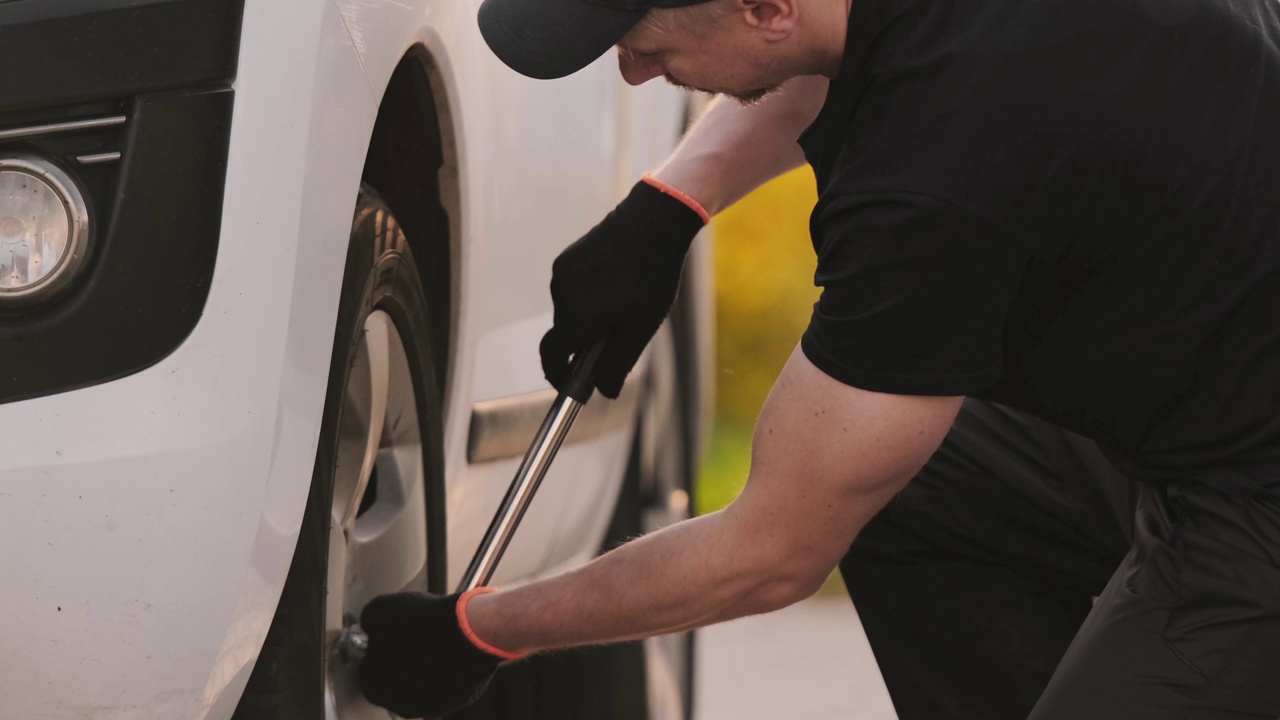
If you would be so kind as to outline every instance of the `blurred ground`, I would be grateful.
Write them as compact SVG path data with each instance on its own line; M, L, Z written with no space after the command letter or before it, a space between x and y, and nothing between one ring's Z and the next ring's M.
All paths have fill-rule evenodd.
M714 626L699 631L694 720L776 720L780 718L803 718L807 720L897 720L892 705L852 606L846 597L827 593L778 612Z

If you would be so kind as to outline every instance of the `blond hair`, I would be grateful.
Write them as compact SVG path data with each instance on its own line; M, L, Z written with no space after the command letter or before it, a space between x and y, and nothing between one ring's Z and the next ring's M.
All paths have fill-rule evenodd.
M731 13L737 8L738 0L705 0L694 5L672 8L653 8L641 21L641 25L650 30L661 33L669 32L674 30L700 33L708 31L723 17Z

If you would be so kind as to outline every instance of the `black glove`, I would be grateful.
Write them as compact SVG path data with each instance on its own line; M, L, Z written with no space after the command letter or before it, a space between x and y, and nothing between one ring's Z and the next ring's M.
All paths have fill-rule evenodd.
M625 379L673 306L684 260L694 237L705 224L702 216L685 203L642 180L603 221L561 253L552 266L551 294L554 304L554 324L541 341L540 350L545 377L561 391L567 380L571 355L585 351L595 339L608 337L595 371L595 385L604 396L617 398Z
M367 700L406 718L436 717L470 705L482 695L503 658L479 649L466 635L460 625L457 608L460 595L438 596L415 593L400 593L375 597L361 612L360 624L368 637L367 653L358 667L357 678Z

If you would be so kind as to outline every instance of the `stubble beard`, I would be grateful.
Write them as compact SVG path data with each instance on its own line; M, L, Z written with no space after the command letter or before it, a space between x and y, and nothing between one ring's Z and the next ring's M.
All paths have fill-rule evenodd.
M749 107L757 104L770 95L776 92L780 86L776 85L775 86L767 87L741 93L723 93L737 102L744 107Z
M756 104L779 89L781 85L777 85L740 92L716 91L693 87L677 80L669 74L665 74L664 79L672 86L686 90L727 96L734 100L744 107L748 107Z

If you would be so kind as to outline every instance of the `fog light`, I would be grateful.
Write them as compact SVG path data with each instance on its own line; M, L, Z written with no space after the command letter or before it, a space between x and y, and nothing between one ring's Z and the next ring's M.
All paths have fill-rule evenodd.
M34 157L0 157L0 306L11 306L44 300L62 288L74 277L86 254L88 239L88 214L85 199L70 176L51 163Z

